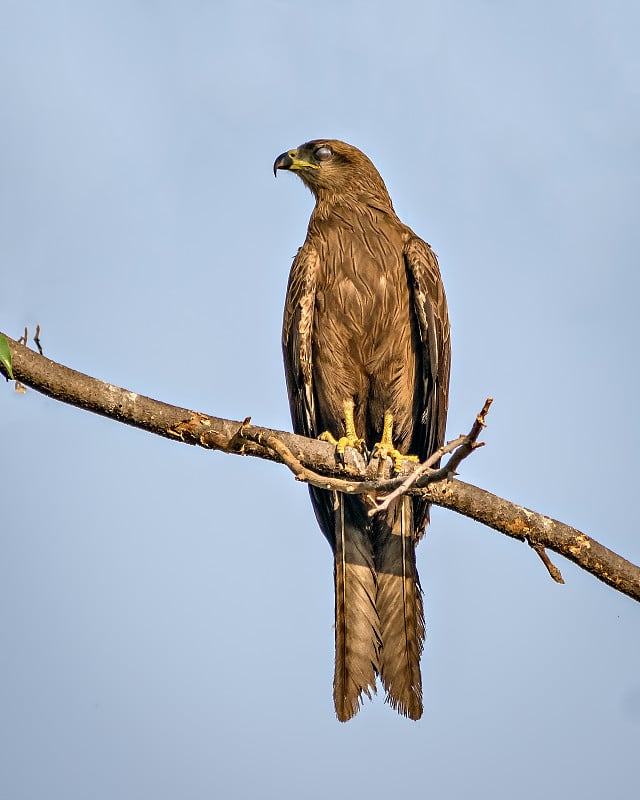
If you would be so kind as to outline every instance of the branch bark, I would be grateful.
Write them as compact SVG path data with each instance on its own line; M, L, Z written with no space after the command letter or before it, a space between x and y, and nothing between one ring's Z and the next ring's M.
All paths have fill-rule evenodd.
M251 425L248 419L243 422L230 420L170 405L96 379L52 361L5 335L11 352L13 373L16 380L47 396L173 440L210 449L273 460L287 465L297 479L325 488L334 488L340 491L378 495L396 490L422 493L434 504L467 516L501 533L529 544L540 557L555 580L562 581L558 570L549 560L544 551L548 549L570 560L616 590L640 602L640 568L575 528L516 504L452 477L450 472L478 445L475 440L483 423L480 414L470 434L461 438L448 464L436 471L421 465L419 479L407 481L406 473L397 478L381 479L363 464L357 453L349 452L344 466L336 462L335 449L331 444L282 431ZM6 369L0 362L0 372L8 378Z

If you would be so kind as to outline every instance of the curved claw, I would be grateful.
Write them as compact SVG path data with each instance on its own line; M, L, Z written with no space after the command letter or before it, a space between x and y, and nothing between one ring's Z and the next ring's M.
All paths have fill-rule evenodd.
M347 447L351 447L363 454L367 453L365 440L357 437L343 436L337 439L328 431L324 431L318 438L328 442L335 446L335 455L336 459L341 465L345 466L345 451Z
M382 442L377 442L372 452L372 458L380 459L381 467L389 456L393 462L393 471L395 475L400 472L402 468L403 455L396 449L387 445Z
M346 447L351 447L357 450L358 452L363 453L366 448L364 440L357 437L343 436L336 442L336 455L340 458L342 463L344 464L344 454Z
M418 462L419 460L417 456L403 454L394 446L392 437L393 421L393 417L390 412L386 412L384 418L383 431L381 440L375 444L372 453L372 458L380 458L382 465L388 456L393 460L393 470L394 474L399 474L402 470L403 461L408 460Z

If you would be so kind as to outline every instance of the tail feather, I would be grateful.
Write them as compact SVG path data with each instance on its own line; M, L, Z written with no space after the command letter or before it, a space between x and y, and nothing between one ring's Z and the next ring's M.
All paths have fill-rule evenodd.
M378 588L376 602L383 645L380 655L380 675L387 694L386 700L398 712L414 720L422 716L422 691L420 665L425 629L422 596L416 566L412 506L411 500L404 496L386 516L377 517L374 523L375 560Z
M382 641L376 603L377 586L372 542L369 535L370 527L361 501L334 492L335 546L335 640L336 649L334 681L334 698L336 713L340 721L347 721L357 713L361 706L364 694L370 698L376 691L376 675L379 671L379 655Z

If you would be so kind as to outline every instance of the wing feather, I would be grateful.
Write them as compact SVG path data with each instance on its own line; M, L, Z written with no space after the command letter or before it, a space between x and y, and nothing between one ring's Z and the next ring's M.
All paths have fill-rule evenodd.
M448 392L450 368L450 329L445 292L436 256L428 244L413 234L405 244L404 255L422 351L422 357L419 372L421 379L414 401L414 432L411 452L417 454L423 461L444 443L448 400ZM414 501L414 517L417 530L421 532L428 521L428 504L417 497Z
M317 429L313 374L313 356L312 343L319 257L314 247L306 242L299 250L293 262L289 278L284 311L282 341L286 380L294 432L312 438L319 436L322 431ZM313 508L322 531L331 544L335 548L334 510L330 492L309 487Z
M309 437L317 437L313 389L312 366L312 336L317 274L319 262L318 256L314 248L306 243L298 252L293 262L289 278L284 312L282 341L287 387L295 432Z

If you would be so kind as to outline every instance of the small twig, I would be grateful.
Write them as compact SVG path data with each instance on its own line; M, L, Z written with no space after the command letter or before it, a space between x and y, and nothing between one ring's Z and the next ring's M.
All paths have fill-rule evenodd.
M432 473L443 473L437 480L448 477L449 473L448 466L451 460L448 462L446 467L441 470L433 470L432 465L439 462L442 457L448 453L452 453L466 442L468 436L462 435L457 438L440 447L411 473L402 482L397 488L385 496L383 500L377 502L375 507L369 511L369 515L372 516L381 511L386 510L393 501L399 497L407 493L410 489L416 485L417 481L428 473L429 482L433 482Z
M43 356L43 349L41 345L40 338L40 333L41 329L39 323L36 326L36 331L33 340L37 347L39 354Z
M246 440L245 432L251 421L251 416L245 418L236 431L227 443L226 448L227 452L242 453Z
M414 487L423 488L430 483L449 478L456 474L457 467L473 450L479 448L483 443L477 443L477 439L486 424L485 419L493 399L487 398L470 431L466 436L462 435L443 446L430 456L422 463L393 491L388 495L368 513L371 515L387 509L391 503ZM454 453L443 468L436 470L432 469L433 464L438 463L442 456L450 452Z
M304 466L301 462L281 440L273 435L265 435L262 431L254 432L247 430L242 433L243 438L248 442L252 442L272 451L290 470L298 481L304 482L319 488L353 495L370 494L392 491L403 482L404 477L380 480L371 480L354 476L353 480L327 476L316 472Z
M537 554L540 558L554 581L560 584L564 584L565 582L559 569L552 563L543 546L528 540L529 545Z
M276 437L272 435L265 436L260 433L254 435L248 432L244 433L245 438L273 451L290 470L298 481L309 482L313 482L315 486L321 481L328 480L319 474L305 467L295 456L287 446Z
M256 433L245 431L241 434L245 440L253 442L274 452L295 476L296 480L308 483L317 487L329 490L339 491L350 494L360 494L370 491L376 486L381 482L375 481L363 481L334 478L322 475L304 466L300 461L284 443L274 435L265 435L261 432Z

